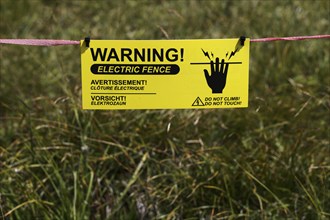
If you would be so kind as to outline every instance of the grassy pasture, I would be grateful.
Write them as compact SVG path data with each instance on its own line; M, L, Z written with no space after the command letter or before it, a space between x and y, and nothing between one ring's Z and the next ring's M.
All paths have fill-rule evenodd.
M89 111L81 110L80 50L78 46L36 47L9 45L0 45L0 219L190 219L330 219L330 68L329 63L330 39L287 42L251 43L250 58L250 100L248 109ZM244 35L252 38L282 36L330 34L330 2L325 0L282 1L262 1L256 0L218 1L176 0L96 1L0 0L0 38L20 38L81 39L87 36L97 39L183 39L234 38Z

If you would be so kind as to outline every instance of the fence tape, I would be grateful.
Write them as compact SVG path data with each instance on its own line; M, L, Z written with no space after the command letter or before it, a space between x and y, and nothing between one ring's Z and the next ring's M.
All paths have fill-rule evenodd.
M39 46L53 46L72 45L79 45L81 41L73 40L64 40L44 39L0 39L0 44L11 44L18 45ZM250 39L250 42L262 42L283 41L295 41L313 39L321 39L330 38L330 35L314 35L310 36L298 36L282 37L278 37L262 38Z

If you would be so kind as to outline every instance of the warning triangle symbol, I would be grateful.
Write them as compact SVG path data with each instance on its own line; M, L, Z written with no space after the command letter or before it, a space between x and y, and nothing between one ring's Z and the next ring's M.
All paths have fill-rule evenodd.
M204 106L204 104L200 98L198 96L193 103L192 106Z

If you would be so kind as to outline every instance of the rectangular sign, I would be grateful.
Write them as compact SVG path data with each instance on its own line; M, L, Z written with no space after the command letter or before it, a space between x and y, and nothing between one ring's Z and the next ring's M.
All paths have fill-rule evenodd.
M82 109L190 109L221 108L240 108L248 106L248 86L249 52L250 40L246 39L243 46L239 39L230 39L212 40L91 40L88 48L82 40L81 43L82 87Z

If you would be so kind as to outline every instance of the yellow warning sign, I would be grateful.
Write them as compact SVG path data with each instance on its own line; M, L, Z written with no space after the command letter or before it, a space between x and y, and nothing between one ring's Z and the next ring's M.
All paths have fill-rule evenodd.
M248 86L249 52L250 41L248 38L243 42L238 39L223 39L219 40L91 40L88 47L81 41L82 89L82 109L182 109L197 108L201 109L210 108L240 108L248 106Z

